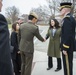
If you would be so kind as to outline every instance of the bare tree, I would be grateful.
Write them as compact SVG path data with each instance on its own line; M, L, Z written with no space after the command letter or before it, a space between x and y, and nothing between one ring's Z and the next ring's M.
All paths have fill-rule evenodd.
M6 13L7 17L11 20L11 23L14 23L17 19L19 15L19 9L14 6L6 8Z
M48 7L44 5L45 6L40 6L37 8L31 8L33 9L29 12L33 11L37 13L39 17L39 19L43 20L47 19L45 18L48 17L50 13L49 8Z
M71 0L61 0L61 2L71 2Z
M37 13L39 19L38 24L47 24L50 16L50 10L46 5L42 6L41 5L37 8L31 8L33 9L29 12L32 12L33 11Z
M58 8L61 1L62 0L46 0L47 4L48 2L48 7L50 8L51 14L50 12L51 18L55 18L57 12L59 12L59 9Z

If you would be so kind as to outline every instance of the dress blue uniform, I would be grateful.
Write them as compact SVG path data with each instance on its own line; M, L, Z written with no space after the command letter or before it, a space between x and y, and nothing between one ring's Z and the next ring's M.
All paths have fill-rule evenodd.
M64 75L73 75L73 69L72 71L73 63L73 50L75 50L75 45L74 47L75 43L74 45L75 39L75 24L76 26L75 20L72 15L73 14L70 13L66 14L66 15L63 19L62 29L61 34L62 32L61 39L61 48L62 52L63 50L67 51L68 56L68 60L66 60L66 55L63 54L63 51L62 54L63 63L64 71ZM67 3L63 3L59 4L61 5L61 10L64 8L71 8L71 5L73 4L69 3L65 2ZM68 69L67 70L67 65L69 65ZM68 64L66 64L66 61L68 61ZM69 69L69 74L67 74L68 72Z

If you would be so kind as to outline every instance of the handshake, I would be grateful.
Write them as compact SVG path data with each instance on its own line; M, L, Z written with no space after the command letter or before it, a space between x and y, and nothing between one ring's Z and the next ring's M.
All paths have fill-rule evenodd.
M43 42L47 41L46 40L46 39L45 37Z

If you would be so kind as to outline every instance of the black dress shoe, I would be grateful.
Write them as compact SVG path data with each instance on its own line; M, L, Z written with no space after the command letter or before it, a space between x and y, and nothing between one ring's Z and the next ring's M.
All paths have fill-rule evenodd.
M53 67L48 67L47 70L49 70Z
M54 71L56 72L62 69L60 68L59 70L58 68Z

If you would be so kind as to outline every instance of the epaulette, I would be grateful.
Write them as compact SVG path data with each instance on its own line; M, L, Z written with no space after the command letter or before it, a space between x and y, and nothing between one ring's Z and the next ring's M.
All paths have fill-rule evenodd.
M66 16L65 17L65 18L69 18L71 16L68 15Z

